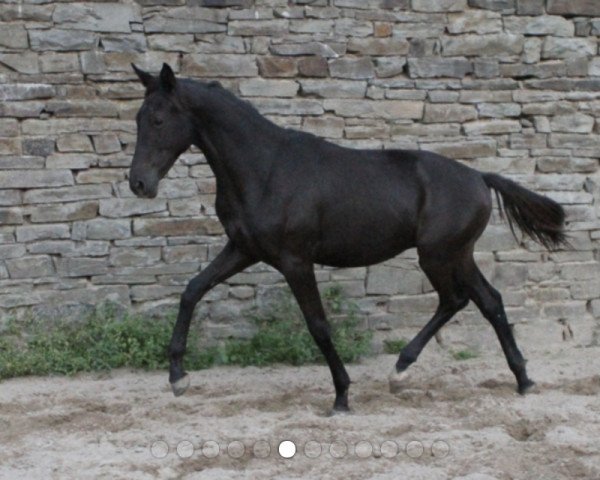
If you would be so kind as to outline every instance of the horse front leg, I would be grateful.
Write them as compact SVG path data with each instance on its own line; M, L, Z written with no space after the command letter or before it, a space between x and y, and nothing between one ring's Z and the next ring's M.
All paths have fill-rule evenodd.
M336 395L332 413L349 412L348 399L348 394L350 379L341 359L336 351L331 339L330 326L327 320L317 286L312 264L293 260L287 262L282 271L299 305L307 324L308 329L326 360L332 374Z
M169 381L175 396L180 396L186 391L190 383L188 374L183 370L183 361L191 319L196 305L205 294L212 288L256 262L238 250L232 242L228 242L224 248L214 260L198 275L190 281L181 297L179 312L174 328L169 348L170 368Z

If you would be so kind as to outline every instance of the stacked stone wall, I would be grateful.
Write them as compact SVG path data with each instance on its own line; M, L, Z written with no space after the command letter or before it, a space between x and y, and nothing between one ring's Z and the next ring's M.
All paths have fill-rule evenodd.
M134 199L125 180L135 143L135 115L144 93L132 72L130 62L155 72L167 61L180 76L218 80L280 125L315 133L337 143L360 148L402 148L434 150L481 170L498 172L565 205L573 250L549 254L526 240L521 247L497 213L477 246L477 258L488 277L502 292L511 319L520 329L530 325L556 339L573 331L581 342L592 342L600 313L600 56L600 2L592 0L152 0L112 2L55 2L43 0L4 1L0 6L0 307L3 317L28 307L45 314L109 299L140 311L175 305L187 281L216 255L225 240L214 210L215 180L200 151L186 152L161 184L158 199ZM418 267L414 250L377 266L344 270L317 268L320 285L339 284L360 305L370 329L381 330L422 326L436 308L436 296ZM263 305L282 284L281 275L259 264L210 292L198 310L209 336L244 335L252 328L240 312L253 305ZM458 317L459 323L482 322L471 308Z

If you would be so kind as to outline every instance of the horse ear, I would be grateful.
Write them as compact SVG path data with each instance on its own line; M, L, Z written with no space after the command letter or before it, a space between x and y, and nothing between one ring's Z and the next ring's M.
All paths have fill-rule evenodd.
M176 84L176 80L174 72L171 68L167 63L163 63L162 69L160 73L160 84L161 88L168 92L174 91Z
M153 85L155 80L153 76L149 73L144 71L139 68L133 63L130 64L137 75L143 85L148 89Z

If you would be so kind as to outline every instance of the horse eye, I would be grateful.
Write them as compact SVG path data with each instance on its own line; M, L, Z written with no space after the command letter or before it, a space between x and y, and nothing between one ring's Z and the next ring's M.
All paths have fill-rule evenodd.
M161 126L163 123L163 119L159 118L155 118L153 121L154 125L157 126Z

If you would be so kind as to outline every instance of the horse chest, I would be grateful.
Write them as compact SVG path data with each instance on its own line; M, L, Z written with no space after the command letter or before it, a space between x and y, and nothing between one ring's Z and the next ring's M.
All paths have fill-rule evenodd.
M217 210L217 214L222 224L229 239L240 248L258 259L268 256L268 238L271 236L263 224L257 221L253 221L253 216L244 213L243 209L239 208L236 212L229 209Z

